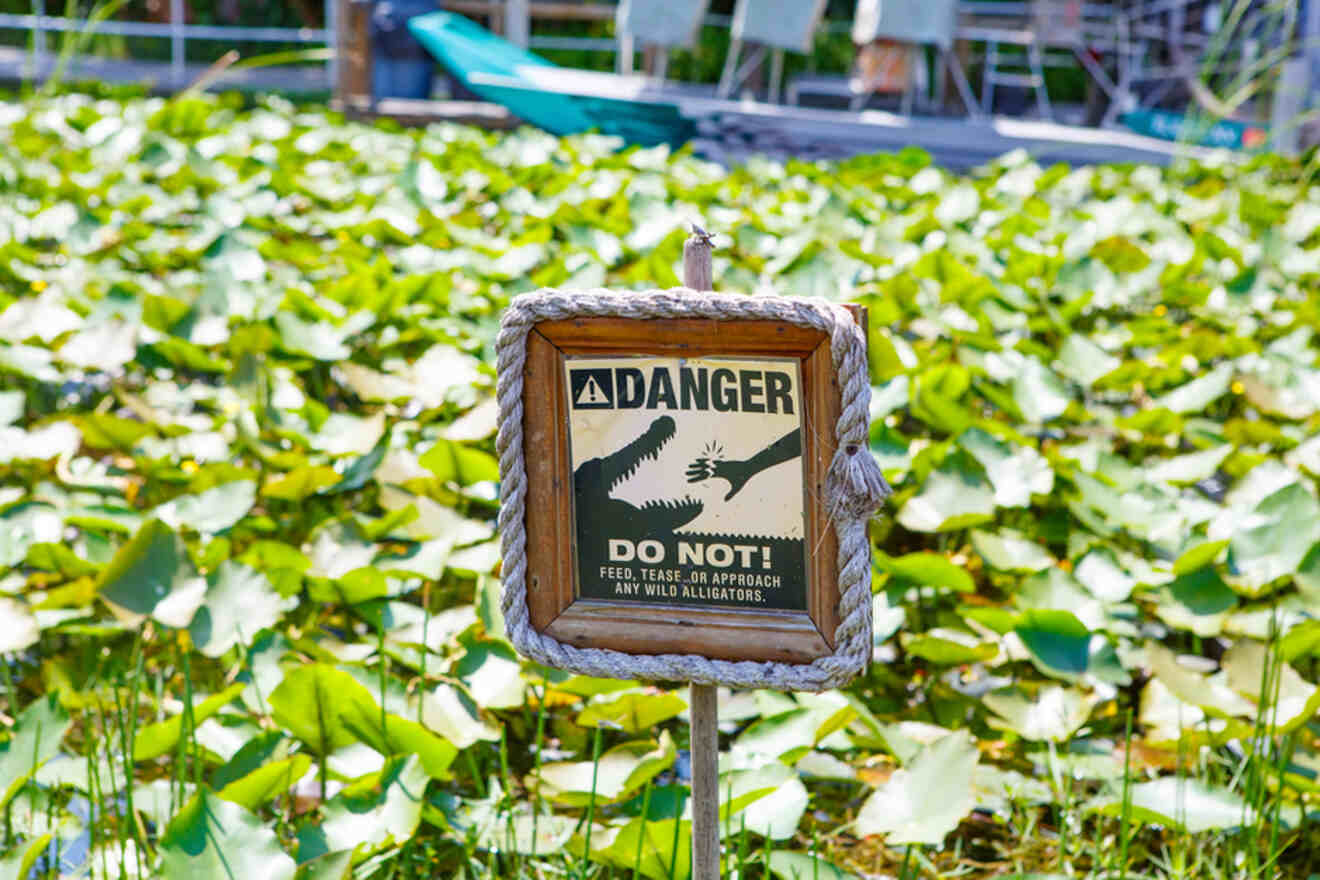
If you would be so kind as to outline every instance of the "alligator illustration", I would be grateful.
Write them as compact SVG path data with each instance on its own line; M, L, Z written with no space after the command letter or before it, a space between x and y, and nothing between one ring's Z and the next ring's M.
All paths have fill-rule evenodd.
M656 459L677 430L673 417L658 416L639 437L612 453L583 462L574 472L575 515L582 595L603 598L615 598L615 590L601 571L610 564L603 551L608 540L657 541L673 549L676 537L692 545L740 545L756 547L754 567L790 576L766 603L769 607L796 609L805 607L803 539L752 535L704 534L678 531L701 515L705 505L690 497L651 500L639 507L610 494L635 472L644 459ZM716 477L729 481L730 489L724 500L732 499L755 474L801 454L800 432L795 429L744 461L730 461L701 457L689 465L686 474L689 483ZM712 604L740 604L716 600Z
M656 499L639 508L628 502L610 497L610 493L622 482L634 473L643 460L655 458L675 434L675 422L671 416L659 416L639 437L612 454L583 462L574 472L574 489L579 546L594 537L604 536L634 540L671 536L674 530L692 521L703 511L703 504L693 499L672 500Z

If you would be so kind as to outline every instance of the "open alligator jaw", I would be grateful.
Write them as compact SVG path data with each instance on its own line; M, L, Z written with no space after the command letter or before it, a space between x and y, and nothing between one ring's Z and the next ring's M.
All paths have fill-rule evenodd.
M691 498L684 498L683 500L675 501L660 500L648 502L641 509L646 516L648 521L668 532L686 525L697 517L703 511L703 503Z
M656 418L642 435L616 452L603 458L601 475L608 491L612 490L620 483L632 475L643 460L656 458L663 447L675 435L675 423L672 417L665 415Z

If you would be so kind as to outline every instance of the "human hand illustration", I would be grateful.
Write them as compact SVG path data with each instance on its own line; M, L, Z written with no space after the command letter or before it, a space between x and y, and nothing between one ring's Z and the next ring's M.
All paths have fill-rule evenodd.
M728 501L741 490L749 479L764 470L801 455L801 440L799 430L794 429L746 460L732 460L715 459L708 455L697 458L688 467L686 474L689 482L698 482L715 476L729 481L730 489L723 500ZM707 447L708 451L719 447Z
M757 471L748 461L712 460L706 457L699 457L688 466L686 473L689 483L699 482L714 477L722 478L730 483L730 489L724 498L726 502L733 497Z

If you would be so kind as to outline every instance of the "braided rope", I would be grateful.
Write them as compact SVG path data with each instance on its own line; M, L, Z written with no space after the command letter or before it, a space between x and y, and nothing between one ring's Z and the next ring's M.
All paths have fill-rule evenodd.
M890 490L868 448L870 386L864 336L847 310L826 300L744 296L677 288L639 293L601 290L563 292L546 289L516 297L504 314L497 342L499 428L497 437L502 489L498 523L502 539L503 611L508 635L521 653L541 663L577 673L601 677L675 681L817 692L844 684L864 668L872 652L870 570L872 556L865 525ZM526 598L525 518L527 485L523 444L523 385L527 334L536 322L586 316L629 318L688 318L730 320L776 320L822 331L829 336L832 359L841 386L842 410L836 426L837 449L825 482L826 508L837 532L840 603L834 653L805 664L718 660L690 654L635 655L607 649L574 647L536 631L531 625Z

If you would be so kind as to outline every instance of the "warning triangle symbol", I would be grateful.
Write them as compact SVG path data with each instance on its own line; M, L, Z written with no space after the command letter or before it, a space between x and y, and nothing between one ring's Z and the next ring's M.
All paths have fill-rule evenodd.
M575 402L576 405L597 405L609 403L609 398L601 389L594 376L590 376L580 390Z

